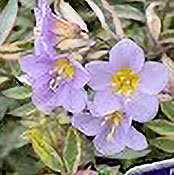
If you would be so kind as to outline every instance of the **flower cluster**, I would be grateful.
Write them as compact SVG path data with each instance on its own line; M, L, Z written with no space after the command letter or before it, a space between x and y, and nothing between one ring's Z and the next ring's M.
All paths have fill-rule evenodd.
M86 67L90 74L90 79L89 84L96 92L94 100L88 105L91 113L74 115L72 122L74 126L89 136L95 136L94 143L97 149L102 153L106 155L114 154L123 150L126 146L135 150L141 150L147 147L147 143L145 137L134 128L131 126L132 120L140 122L145 122L154 118L158 111L159 104L157 95L165 86L168 80L168 73L162 63L154 62L151 61L145 62L143 50L136 44L132 41L128 39L124 39L119 42L111 49L109 62L98 61L94 61L87 64Z
M163 90L168 80L168 73L162 63L150 61L145 62L144 52L136 43L129 39L123 39L116 44L110 51L109 62L99 61L93 61L87 64L85 68L67 53L63 55L57 54L55 48L57 37L56 32L56 20L49 7L46 0L40 0L39 5L35 12L38 32L35 41L35 51L33 55L27 56L22 58L21 63L22 70L30 76L33 90L33 102L41 111L50 111L62 105L65 110L72 112L73 116L71 121L73 126L77 128L87 136L95 136L93 142L98 151L105 155L109 155L117 153L121 151L126 147L136 150L141 150L147 148L147 143L145 137L140 133L131 125L133 120L143 123L154 118L158 111L159 102L156 94ZM96 92L93 101L87 101L87 94L83 87L87 84ZM87 106L88 112L83 111Z
M35 51L33 55L26 56L22 58L21 62L21 66L22 70L30 76L32 86L33 90L33 95L32 99L34 104L41 110L46 112L55 109L56 107L63 106L67 110L71 112L80 112L85 108L87 99L87 95L83 88L89 79L89 75L86 69L78 62L67 53L63 55L57 54L55 49L56 41L57 36L55 32L56 28L56 19L53 15L49 6L47 3L47 0L39 0L39 7L35 11L36 20L37 26L36 28L38 29L37 34L35 41Z

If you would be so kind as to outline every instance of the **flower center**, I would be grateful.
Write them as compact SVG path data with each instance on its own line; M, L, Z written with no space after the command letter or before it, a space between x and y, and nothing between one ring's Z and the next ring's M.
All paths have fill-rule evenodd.
M74 79L75 71L74 65L68 60L60 60L56 62L55 65L55 66L52 72L51 73L51 74L55 74L56 76L56 78L54 78L49 82L50 86L50 87L54 92L55 90L59 85L60 83L63 79L70 80Z
M72 65L72 63L70 61L66 60L60 60L56 62L55 67L56 72L57 70L58 76L60 76L65 79L73 79L74 77L75 72L74 65Z
M122 93L124 95L128 95L134 92L137 86L138 79L138 75L134 73L136 72L132 70L117 70L119 71L115 71L115 72L111 77L111 85L116 93Z
M104 117L104 122L103 120L102 125L106 123L107 122L109 122L110 127L110 131L107 137L106 136L107 141L111 141L112 143L114 136L115 132L116 132L118 127L123 121L124 116L122 111L116 111L111 114L109 114Z

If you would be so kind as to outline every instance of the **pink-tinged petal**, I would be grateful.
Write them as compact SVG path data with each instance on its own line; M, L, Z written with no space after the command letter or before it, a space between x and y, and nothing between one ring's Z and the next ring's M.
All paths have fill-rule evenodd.
M126 146L128 147L134 150L135 150L139 151L147 148L148 146L148 144L144 135L137 131L134 127L130 127L129 132L127 134L126 139L127 137Z
M109 53L110 55L110 60L109 62L113 70L128 69L134 70L137 72L139 72L142 68L144 64L145 59L144 57L144 53L143 51L136 43L129 39L123 39L117 43L111 50Z
M80 63L76 62L74 63L75 67L75 76L73 82L73 87L76 89L83 88L87 83L89 80L89 74L88 72Z
M65 95L67 95L67 99L65 100L64 100L63 104L62 104L65 109L73 113L78 113L82 111L86 106L87 102L87 94L85 90L83 89L77 89L79 90L72 88L70 85L69 87L69 92Z
M130 116L135 120L142 123L150 120L153 119L156 115L158 111L159 103L157 96L150 95L141 93L136 93L135 95L130 98L126 98L128 99L124 100L124 107L127 115Z
M22 71L26 73L33 78L36 79L41 76L47 73L52 69L53 65L53 63L48 60L43 58L43 60L42 61L38 61L36 57L32 55L27 56L23 57L22 56L21 63L21 67Z
M107 87L110 87L110 82L111 70L109 69L108 62L98 61L94 61L89 63L85 66L88 71L90 75L90 79L89 84L94 90L103 90Z
M81 113L74 115L71 120L72 125L76 128L77 128L86 135L89 136L95 136L101 129L101 119L97 118L94 117L89 114Z
M96 94L94 98L94 101L90 104L89 105L89 110L91 111L92 115L97 116L102 116L112 113L112 112L122 110L122 107L119 97L115 96L112 92L112 91L106 89L105 91L100 91L96 92Z
M124 128L118 128L118 129L115 133L113 137L113 138L108 139L108 137L110 130L109 126L105 125L107 126L103 127L100 133L96 135L95 139L93 141L96 148L101 154L106 155L113 155L121 151L125 148L126 142L126 140Z
M163 64L158 62L157 62L150 61L146 62L143 69L141 73L140 81L138 87L139 90L144 93L152 94L156 94L163 90L165 86L166 86L169 79L169 74L167 70Z

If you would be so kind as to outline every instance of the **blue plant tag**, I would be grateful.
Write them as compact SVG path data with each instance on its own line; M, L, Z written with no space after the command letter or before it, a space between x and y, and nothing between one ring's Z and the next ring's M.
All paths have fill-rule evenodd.
M127 171L125 175L174 175L174 159L169 159L171 160L166 160L158 162L155 162L151 164L147 164L139 166L134 167Z

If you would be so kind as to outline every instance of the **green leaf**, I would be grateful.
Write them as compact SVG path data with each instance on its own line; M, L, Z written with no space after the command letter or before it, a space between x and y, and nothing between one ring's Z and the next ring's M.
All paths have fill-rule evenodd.
M148 149L147 150L139 151L135 151L131 149L125 148L127 149L125 149L121 152L112 156L107 156L108 158L119 159L125 159L129 160L130 159L134 159L146 156L148 154L152 151Z
M174 137L174 123L172 123L166 120L164 120L158 119L160 120L155 120L150 122L146 124L146 126L155 132L162 135L166 135L168 136L173 135Z
M130 3L135 2L141 2L145 3L146 0L116 0L118 1L114 0L110 0L110 1L112 5L121 4L129 3L132 2Z
M126 2L141 2L145 3L145 0L123 0Z
M34 27L33 22L33 16L31 13L29 17L29 15L24 15L25 11L21 11L20 14L20 16L18 16L15 27L19 29L17 31L13 31L13 35L10 35L8 38L8 42L13 42L17 40L21 40L21 38L26 38L26 35L27 37L30 33L30 31L28 27L30 26L32 28Z
M45 166L40 160L35 159L35 156L33 150L32 150L30 145L25 145L25 146L18 149L12 151L5 159L5 160L10 166L11 167L7 169L13 169L15 173L15 175L35 175L39 173Z
M30 115L36 111L36 107L31 103L27 103L29 104L24 104L24 105L17 108L9 112L8 114L15 116L25 117L29 115Z
M4 43L4 42L9 34L11 30L12 29L16 19L17 15L18 7L17 0L9 0L6 6L3 10L1 14L0 15L0 44Z
M70 123L70 117L65 113L67 112L64 112L60 113L58 116L57 114L57 118L60 124L66 124Z
M161 108L164 114L172 121L174 121L174 101L169 101L167 102L161 103Z
M37 132L33 132L30 137L34 151L35 151L46 166L47 166L53 170L57 172L58 172L60 171L63 175L65 171L64 166L64 164L61 158L55 149L42 138L42 133L38 130L35 131Z
M82 151L82 150L81 146L82 148L81 138L80 138L78 133L77 133L76 129L75 129L71 127L70 127L67 133L66 141L65 142L65 146L63 154L63 157L65 161L66 166L69 172L74 173L76 172L78 167L80 163Z
M97 4L93 1L91 0L85 0L94 12L100 21L102 26L106 31L109 30L109 26L107 25L106 20L104 14Z
M19 121L13 121L9 120L0 130L0 158L4 158L5 157L14 149L20 148L21 147L26 144L26 142L20 138L21 134L25 131L25 127L21 125Z
M7 62L7 65L8 63L10 70L11 68L11 74L15 76L16 78L16 76L20 76L21 72L20 65L18 61L13 61L15 60Z
M174 153L174 137L172 136L168 137L160 137L155 139L150 142L150 144L166 152L170 153Z
M126 19L130 19L142 22L145 22L145 17L143 13L136 8L133 7L129 5L116 5L114 6L117 12L119 17L122 18Z
M10 79L6 76L0 76L0 85L9 80Z
M23 99L31 97L31 93L32 94L29 88L24 86L20 86L20 88L18 85L17 87L11 88L4 91L2 91L2 94L9 98L19 99Z
M73 9L69 3L64 1L65 0L61 0L59 1L55 1L55 10L59 16L61 12L61 14L65 17L64 18L80 26L81 29L86 31L87 33L88 31L87 26L86 24L78 13Z
M111 167L104 165L103 165L99 167L99 175L118 175L120 166Z
M87 21L89 20L91 22L95 17L95 19L98 18L98 21L94 21L97 23L93 24L92 25L92 32L95 36L97 32L98 34L98 28L101 31L101 29L105 29L103 30L106 33L109 38L114 37L115 39L115 26L114 26L112 18L109 12L104 7L101 1L102 0L84 0L87 2L91 9L92 10L90 11L86 9L84 14L84 10L79 11L80 14L86 22ZM93 12L91 16L91 11L93 11L94 13Z
M82 140L82 150L83 148L82 157L82 161L81 159L82 164L86 164L90 161L91 162L95 162L95 148L92 143L92 142L87 139L86 136L83 135L81 136Z
M5 98L7 97L0 96L0 122L2 120L8 109L9 111L11 109L12 110L16 107L18 106L18 102L14 101L16 100Z
M1 12L6 5L8 1L6 0L1 0L0 3L0 14Z
M22 5L25 9L30 9L30 10L36 7L37 3L36 4L36 0L31 0L33 1L29 0L20 0L20 1Z

